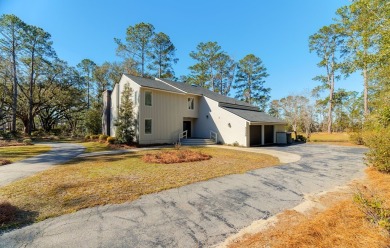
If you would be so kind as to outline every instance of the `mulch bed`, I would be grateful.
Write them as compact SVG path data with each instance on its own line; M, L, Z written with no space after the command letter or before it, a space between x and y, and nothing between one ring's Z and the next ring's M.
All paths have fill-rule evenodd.
M2 159L0 159L0 166L9 164L12 162L10 160Z
M0 226L4 224L6 224L14 220L15 219L19 209L16 207L5 201L0 201Z
M176 163L193 162L207 160L211 159L211 156L197 151L187 150L176 150L172 151L166 151L150 154L145 154L142 158L143 161L149 163L154 163L169 164Z

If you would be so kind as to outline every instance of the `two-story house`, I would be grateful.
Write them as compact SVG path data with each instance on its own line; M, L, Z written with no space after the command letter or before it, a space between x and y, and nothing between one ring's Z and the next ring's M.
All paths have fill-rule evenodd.
M218 142L229 144L238 144L242 146L255 146L276 143L276 133L285 131L285 122L260 111L257 107L211 91L203 88L164 79L148 79L124 74L119 83L115 85L114 90L104 92L103 134L115 136L115 121L118 115L121 102L121 93L125 84L129 84L133 91L133 98L134 112L136 119L135 127L136 135L136 141L140 144L152 144L173 143L178 141L179 137L186 136L190 138L204 138L217 137Z

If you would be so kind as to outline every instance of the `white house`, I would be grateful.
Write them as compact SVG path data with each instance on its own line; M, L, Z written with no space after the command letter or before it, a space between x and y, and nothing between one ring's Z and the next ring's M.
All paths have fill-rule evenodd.
M103 134L115 136L115 123L121 102L121 93L125 84L129 84L133 91L134 112L136 119L135 129L136 133L136 141L140 144L152 144L173 143L186 134L188 138L204 138L217 137L218 142L229 144L237 143L242 146L255 146L276 143L276 133L285 131L286 122L262 112L256 107L244 102L227 97L200 87L193 86L183 83L175 82L164 79L148 79L124 74L119 83L115 85L114 90L104 92Z

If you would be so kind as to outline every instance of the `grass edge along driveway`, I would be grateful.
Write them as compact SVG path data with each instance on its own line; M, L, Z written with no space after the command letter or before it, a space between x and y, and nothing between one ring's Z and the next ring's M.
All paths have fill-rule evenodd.
M81 209L108 204L117 204L136 200L142 195L153 193L168 189L179 187L193 183L232 174L244 173L251 170L273 166L279 164L279 160L269 155L216 148L200 148L190 148L211 155L212 159L205 161L171 164L149 164L142 161L142 156L147 153L154 153L162 151L145 151L119 155L94 157L79 159L43 172L28 178L15 182L0 189L0 201L5 201L18 208L18 213L13 220L0 226L3 230L11 227L18 226L77 211Z

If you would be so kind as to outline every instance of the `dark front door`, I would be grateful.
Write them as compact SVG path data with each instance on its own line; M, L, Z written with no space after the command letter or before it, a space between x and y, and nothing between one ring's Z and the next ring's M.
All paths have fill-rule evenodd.
M274 126L272 125L265 125L264 128L264 143L266 144L270 144L274 143Z
M190 138L191 136L191 121L183 121L183 132L186 131L187 131L187 137Z

